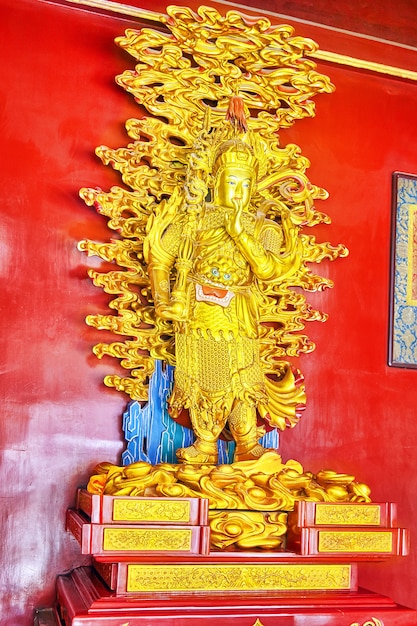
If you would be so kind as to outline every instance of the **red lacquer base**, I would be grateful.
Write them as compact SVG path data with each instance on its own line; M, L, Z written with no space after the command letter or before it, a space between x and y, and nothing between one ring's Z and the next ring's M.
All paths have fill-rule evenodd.
M193 626L198 623L207 626L309 626L387 626L417 626L417 612L401 607L388 598L364 590L329 594L324 593L284 594L263 594L253 592L231 595L201 594L122 596L109 591L91 569L83 567L58 578L57 587L58 605L60 616L66 626Z
M395 505L387 503L371 504L299 503L290 518L287 551L235 551L209 552L209 530L206 503L191 499L184 502L166 499L161 502L144 498L117 498L109 496L92 496L79 490L76 511L68 511L67 527L80 543L83 554L92 554L92 567L79 567L69 574L58 577L56 611L39 617L36 626L346 626L417 626L417 612L398 605L390 598L357 588L357 562L382 560L394 555L405 555L408 550L408 535L405 529L397 529ZM175 543L179 532L190 540L181 551ZM170 525L167 513L175 516Z

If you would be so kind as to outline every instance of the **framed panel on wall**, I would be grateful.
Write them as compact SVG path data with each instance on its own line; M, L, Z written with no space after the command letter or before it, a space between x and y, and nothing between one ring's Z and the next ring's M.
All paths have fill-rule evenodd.
M392 208L391 247L390 300L389 349L388 362L390 366L409 368L417 368L417 175L394 172L393 177Z

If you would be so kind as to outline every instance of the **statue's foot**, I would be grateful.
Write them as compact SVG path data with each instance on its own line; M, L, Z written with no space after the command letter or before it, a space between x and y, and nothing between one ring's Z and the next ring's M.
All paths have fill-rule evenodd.
M237 445L234 456L234 462L249 460L255 460L261 457L268 452L276 452L276 450L269 448L264 448L261 444L257 443L250 449L246 446L241 446Z
M187 448L180 448L176 451L176 455L179 462L200 465L205 464L212 465L216 465L218 460L217 447L210 447L210 451L206 450L196 442Z

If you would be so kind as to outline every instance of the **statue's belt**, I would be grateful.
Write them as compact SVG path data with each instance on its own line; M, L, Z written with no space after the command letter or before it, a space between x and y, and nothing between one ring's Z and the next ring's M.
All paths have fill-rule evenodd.
M210 285L202 285L196 282L196 300L200 302L209 302L217 304L224 307L227 307L232 299L236 295L230 290Z

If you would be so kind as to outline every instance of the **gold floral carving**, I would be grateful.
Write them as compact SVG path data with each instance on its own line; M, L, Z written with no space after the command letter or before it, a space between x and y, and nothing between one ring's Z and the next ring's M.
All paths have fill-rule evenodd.
M154 565L128 564L127 591L132 592L204 591L216 592L260 590L269 591L310 590L349 590L351 586L351 566L343 564L304 564L284 564L282 565L262 563L249 565L196 564L190 565L177 564L173 565Z
M368 505L364 506L346 505L342 507L338 507L327 503L321 503L316 505L315 514L315 523L319 525L354 525L358 526L363 525L371 525L378 526L380 523L380 509L379 505Z
M163 501L151 499L141 500L122 499L113 501L113 521L123 520L130 521L142 521L163 522L168 521L173 524L190 521L190 505L189 501L185 500L181 502L169 500Z
M104 528L103 549L107 551L189 551L191 547L192 529L143 529L139 528L131 529L124 529Z
M383 532L359 531L320 531L319 536L319 552L358 552L363 553L372 552L392 552L392 544L393 540L392 531L388 530Z

